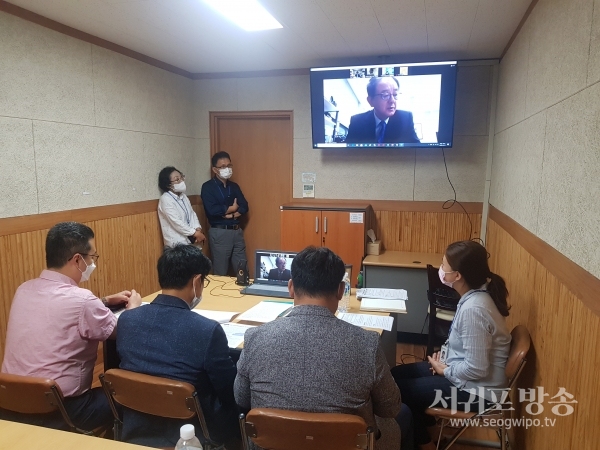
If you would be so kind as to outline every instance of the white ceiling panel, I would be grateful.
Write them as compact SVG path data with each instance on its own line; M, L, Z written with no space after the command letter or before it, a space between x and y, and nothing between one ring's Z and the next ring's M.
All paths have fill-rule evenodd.
M302 68L349 62L358 64L362 62L406 60L417 54L419 59L465 59L498 58L521 20L531 0L260 0L263 5L283 25L283 29L247 33L216 13L201 0L11 0L12 3L61 23L194 73Z

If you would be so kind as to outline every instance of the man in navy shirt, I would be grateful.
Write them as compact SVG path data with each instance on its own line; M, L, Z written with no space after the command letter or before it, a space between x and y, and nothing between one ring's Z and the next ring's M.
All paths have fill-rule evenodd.
M202 184L201 195L205 212L210 225L209 233L209 243L213 260L213 274L218 275L227 275L230 262L236 272L240 260L246 260L246 247L242 230L240 226L240 217L248 212L248 204L238 184L229 180L233 174L231 160L229 154L225 152L219 152L212 156L212 170L215 175L212 179Z
M230 356L226 335L219 323L190 311L201 301L204 284L208 284L207 278L211 264L209 259L195 246L179 244L172 248L166 248L157 265L159 282L162 292L151 304L124 312L119 318L117 345L121 369L187 382L194 385L198 393L211 438L219 442L235 444L238 434L237 409L233 394L233 384L237 370ZM122 437L124 441L141 445L160 447L173 447L179 438L179 427L191 420L166 419L124 408ZM196 436L201 436L199 424L195 418Z

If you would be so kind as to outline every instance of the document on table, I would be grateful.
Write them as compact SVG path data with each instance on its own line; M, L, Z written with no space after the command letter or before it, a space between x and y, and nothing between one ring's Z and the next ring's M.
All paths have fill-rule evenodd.
M233 317L240 312L219 311L198 309L193 309L194 312L200 315L205 317L216 321L221 324L225 323L230 322Z
M264 323L272 321L279 317L293 307L293 302L262 301L242 314L237 318L241 321L246 321Z
M234 323L223 323L221 325L226 335L228 343L229 348L237 348L244 340L244 335L247 329L255 327L251 325L245 325Z
M124 305L123 307L115 311L113 311L114 314L117 318L118 319L123 312L126 311L126 307ZM140 306L142 306L150 304L149 302L142 302Z
M407 295L407 291L403 289L395 289L373 288L362 288L357 291L356 294L357 299L364 298L388 299L392 300L396 299L401 300L408 300Z
M360 311L365 311L390 312L401 313L406 313L406 304L405 300L393 299L365 298L364 297L361 301Z
M379 329L390 331L392 330L393 322L394 318L390 316L382 316L363 314L343 313L339 313L337 317L342 320L357 326L364 327Z

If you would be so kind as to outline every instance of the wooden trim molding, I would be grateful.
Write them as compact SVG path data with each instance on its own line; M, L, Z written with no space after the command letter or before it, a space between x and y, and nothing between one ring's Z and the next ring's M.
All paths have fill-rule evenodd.
M537 4L539 0L532 0L529 6L510 39L504 49L499 59L501 61L503 57L504 57L514 41L527 20L532 12L534 8Z
M389 200L346 199L309 199L293 198L292 203L300 205L305 203L319 206L335 204L341 206L361 204L370 204L374 211L395 211L418 212L455 213L464 213L463 209L457 204L447 209L443 209L443 201L411 201ZM468 214L481 214L483 209L483 202L461 202Z
M193 74L185 70L114 43L52 20L33 12L15 5L3 0L0 0L0 10L7 13L60 33L132 58L156 67L193 80Z
M6 218L0 219L0 236L10 235L15 234L39 230L49 229L57 223L66 221L87 222L146 213L157 210L158 200L148 200L144 201L102 206L62 211L33 215ZM192 205L201 205L202 203L199 195L188 196Z
M195 73L191 76L194 80L207 79L237 78L269 77L308 75L310 75L310 69L306 68L302 68L300 69L279 69L256 71L225 72L203 73Z
M490 204L489 217L511 235L530 255L538 261L586 305L590 309L600 317L600 280L519 224L514 220Z

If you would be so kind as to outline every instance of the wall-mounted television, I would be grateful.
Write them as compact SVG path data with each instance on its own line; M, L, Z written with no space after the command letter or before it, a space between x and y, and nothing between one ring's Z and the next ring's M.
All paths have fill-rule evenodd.
M396 148L400 147L443 148L452 147L457 65L456 61L439 62L352 66L344 67L312 68L310 72L312 129L313 148L362 148L383 147Z

